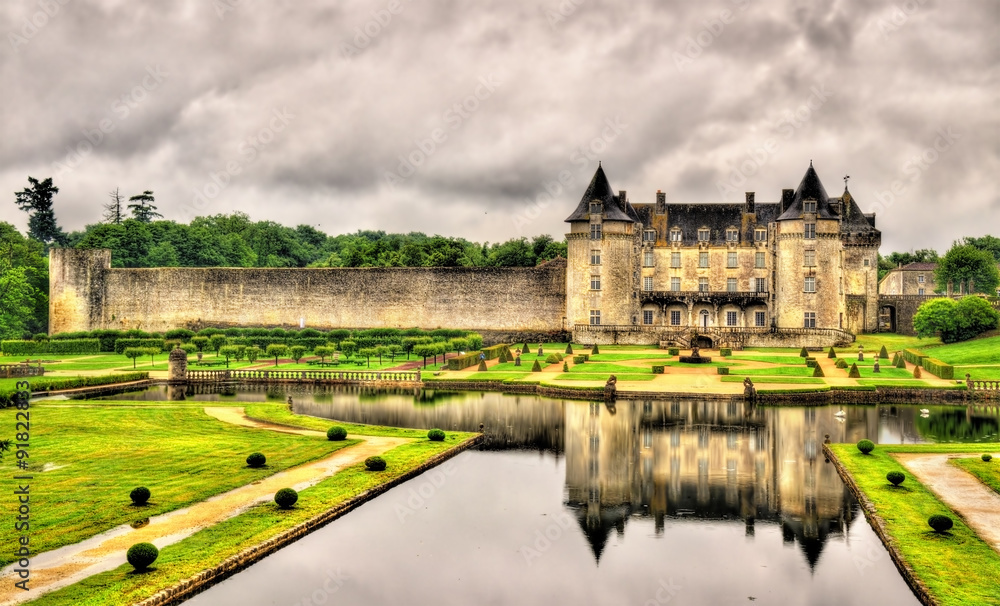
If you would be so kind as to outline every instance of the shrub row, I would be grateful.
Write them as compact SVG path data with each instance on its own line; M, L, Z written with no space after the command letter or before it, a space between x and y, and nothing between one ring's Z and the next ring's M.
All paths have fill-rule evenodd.
M115 353L119 354L123 354L125 349L130 348L156 348L163 351L165 342L163 338L120 338L115 342L114 349Z
M447 360L447 369L453 371L465 369L478 363L480 352L471 352L464 355L458 356Z
M506 344L500 344L489 347L482 348L482 352L485 356L485 359L490 360L498 358L501 350L505 350L509 355L509 346Z
M68 339L66 340L32 341L13 340L0 342L0 350L3 354L12 356L21 355L50 354L79 354L100 353L101 342L97 339Z
M917 366L922 366L922 360L928 357L928 356L922 352L916 349L904 349L903 352L903 356L906 361Z
M934 358L926 357L922 359L922 364L923 368L942 379L954 379L954 366L945 363ZM918 367L915 371L920 369Z

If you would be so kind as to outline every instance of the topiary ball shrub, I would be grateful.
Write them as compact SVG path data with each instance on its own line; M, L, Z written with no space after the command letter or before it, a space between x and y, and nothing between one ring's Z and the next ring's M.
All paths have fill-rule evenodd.
M247 465L252 468L256 468L263 467L266 463L266 457L262 453L256 452L248 456L246 460Z
M130 498L134 505L145 505L151 496L150 490L145 487L137 487L130 492Z
M983 454L981 457L982 461L986 462L990 462L993 458L991 454Z
M368 471L382 471L386 469L386 461L381 457L377 456L368 457L365 461L365 465Z
M333 441L341 441L347 438L347 432L345 428L339 426L330 427L327 431L327 436L328 440Z
M953 526L953 521L950 517L943 515L933 515L928 519L928 523L935 532L942 533L950 530Z
M127 552L127 562L137 570L141 570L145 569L155 561L158 557L158 550L153 544L146 542L138 543L130 547Z
M298 500L298 494L293 488L283 488L275 493L274 500L277 505L283 509L291 508Z
M863 454L867 455L873 451L875 447L875 445L872 441L867 439L863 439L857 443L857 447L859 451Z
M435 428L430 430L427 435L428 439L432 441L442 442L445 438L445 431Z
M548 354L545 359L546 363L551 364L553 364L559 362L559 359L557 355L553 353L554 354Z
M838 357L836 364L835 364L837 368L845 369L849 367L848 366L846 360L839 358Z
M891 471L887 473L886 478L893 486L899 486L905 480L905 476L902 472L896 471Z
M918 379L922 377L922 374L921 367L917 366L918 367L914 367L913 373L913 377Z

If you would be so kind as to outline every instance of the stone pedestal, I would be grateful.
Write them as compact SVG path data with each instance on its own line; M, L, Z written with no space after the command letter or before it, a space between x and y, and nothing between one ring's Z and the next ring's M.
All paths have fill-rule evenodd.
M170 352L168 359L168 382L172 384L182 383L186 383L187 379L187 353L179 348L176 348Z

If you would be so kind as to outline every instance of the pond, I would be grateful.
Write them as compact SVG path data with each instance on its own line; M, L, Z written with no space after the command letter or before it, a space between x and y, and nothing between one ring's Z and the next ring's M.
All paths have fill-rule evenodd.
M821 448L826 435L834 442L853 442L866 437L881 443L958 440L998 442L998 414L963 408L923 406L749 408L740 403L695 400L619 401L616 406L491 393L375 392L317 388L285 391L243 389L237 393L188 393L195 400L284 400L291 395L295 412L347 421L421 428L484 429L486 444L391 490L327 526L188 601L191 605L266 604L705 604L918 604ZM162 387L117 398L164 400L170 396Z

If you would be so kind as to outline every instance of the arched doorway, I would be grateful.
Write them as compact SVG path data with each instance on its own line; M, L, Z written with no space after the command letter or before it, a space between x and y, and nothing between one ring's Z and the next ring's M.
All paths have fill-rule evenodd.
M708 328L709 324L709 312L706 310L701 310L699 317L699 321L698 325L703 328Z
M897 318L895 306L890 305L883 305L879 311L879 330L882 332L897 332Z

